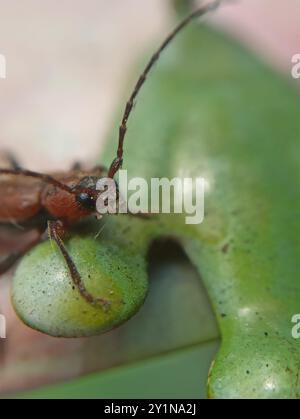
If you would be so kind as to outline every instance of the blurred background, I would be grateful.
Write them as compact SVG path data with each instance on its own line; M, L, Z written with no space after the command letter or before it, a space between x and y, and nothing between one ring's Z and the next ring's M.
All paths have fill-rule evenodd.
M170 1L164 0L59 0L0 0L0 53L6 56L7 78L0 81L0 149L14 152L26 168L43 171L69 168L74 161L93 162L98 155L112 126L116 109L127 99L124 94L136 62L163 39L175 22L175 14ZM171 269L167 254L163 260L156 254L150 255L153 259L151 275L154 279L149 301L132 322L103 337L73 340L53 339L30 330L17 319L10 304L9 292L11 275L7 274L0 284L0 312L8 318L8 339L0 341L0 394L12 393L69 380L102 370L106 372L71 383L69 387L55 387L47 392L51 395L79 395L111 397L142 396L141 383L143 379L144 393L150 397L199 396L199 387L205 392L205 380L196 380L201 374L193 375L194 365L202 360L202 376L206 378L209 365L218 346L218 330L213 318L199 331L200 320L210 311L209 303L196 273L178 249L172 249L178 253L177 263ZM273 66L291 78L292 56L300 52L300 4L298 0L242 0L232 2L205 20L233 35ZM186 292L179 279L184 275L188 279L185 287L195 287L195 299L190 306L182 308L182 321L177 323L171 304L168 310L167 301L181 298ZM156 348L144 337L134 335L138 324L160 341ZM164 292L163 296L167 309L165 319L161 321L161 309L158 298L157 278ZM184 319L192 313L197 321L186 330ZM167 378L167 372L176 368L178 374ZM183 382L171 389L174 378ZM168 330L176 328L176 333L171 335ZM129 381L132 389L124 388ZM158 373L162 381L157 385ZM295 80L295 86L299 87L300 82ZM123 352L116 355L120 347ZM150 383L156 383L156 389Z

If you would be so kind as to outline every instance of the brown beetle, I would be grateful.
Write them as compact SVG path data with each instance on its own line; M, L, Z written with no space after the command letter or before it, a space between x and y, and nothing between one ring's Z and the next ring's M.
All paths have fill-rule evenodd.
M10 158L11 168L0 169L0 195L1 199L0 212L0 224L16 224L29 229L36 229L39 233L32 241L0 262L0 274L5 272L25 253L44 238L48 230L49 237L56 242L63 256L68 267L74 284L85 299L92 304L99 304L106 310L109 306L109 302L100 298L94 298L86 289L78 271L63 242L63 237L68 228L83 218L96 213L96 202L101 192L96 190L96 182L101 178L107 177L113 179L123 163L123 148L127 127L127 123L135 102L136 98L150 71L158 60L162 51L167 47L177 34L193 20L217 8L222 0L217 0L203 6L184 19L167 38L151 58L144 71L138 80L125 108L119 131L119 137L117 154L108 171L101 167L97 167L90 171L84 171L78 165L70 171L65 173L56 173L51 175L34 172L22 169L13 158Z

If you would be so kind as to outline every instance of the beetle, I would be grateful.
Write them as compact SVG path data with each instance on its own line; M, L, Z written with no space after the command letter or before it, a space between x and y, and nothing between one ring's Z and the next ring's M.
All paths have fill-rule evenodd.
M97 242L88 234L70 237L68 248L88 286L97 294L109 296L110 286L106 287L108 277L103 275L104 286L99 286L101 269L118 283L124 280L128 293L119 296L131 297L133 287L126 286L137 270L134 286L140 283L141 274L137 262L143 263L150 239L172 236L178 242L201 276L216 315L221 336L221 347L210 370L208 382L209 398L299 398L300 391L299 372L300 343L292 337L292 316L299 311L300 282L299 277L300 198L298 192L300 185L299 157L300 153L299 93L291 83L233 40L209 28L200 27L183 36L170 53L170 58L157 72L136 115L132 123L126 166L131 174L149 178L154 172L171 178L181 169L194 176L207 176L210 186L206 198L206 216L203 224L189 228L168 216L156 223L144 223L125 217L109 217L106 221L109 226ZM104 315L103 310L97 310L71 291L69 275L59 255L55 255L49 243L45 242L22 260L14 279L13 303L27 324L54 336L75 337L103 332L103 326L91 324L96 316ZM199 319L207 324L208 316L199 316L190 307L194 289L178 299L173 298L175 285L166 289L160 288L154 303L161 307L156 324L160 325L167 318L166 348L183 348L182 339L186 329L189 337L193 322L197 338L203 332L204 348L211 348L208 344L214 336L213 328L199 327ZM161 354L162 328L149 335L144 322L133 323L134 336L130 328L96 342L95 354L108 365L120 365L119 360L129 362L141 359L144 354ZM189 309L180 333L178 320L184 304ZM152 109L156 109L158 100L161 111L152 121L150 129L146 129ZM166 297L171 299L174 327L170 327ZM111 340L118 336L118 351L112 351ZM198 354L193 368L200 375ZM168 113L166 135L161 135ZM201 54L195 54L195 45L201 47ZM112 304L109 314L121 306ZM79 310L90 310L89 318ZM168 268L166 275L172 278L172 272ZM183 112L183 102L189 112ZM108 142L108 155L112 152Z
M221 0L217 0L204 5L186 17L170 34L151 58L138 80L126 105L119 129L119 135L117 153L108 170L103 167L97 167L90 171L85 171L76 165L71 171L64 173L45 174L26 170L20 167L14 159L10 159L12 167L0 169L1 178L0 183L1 204L0 213L0 223L18 223L25 227L30 226L38 231L38 237L22 249L9 256L0 263L0 274L6 271L22 256L31 248L44 239L46 230L50 238L55 241L67 265L74 285L87 302L94 305L100 305L105 310L109 309L110 303L107 299L93 297L87 290L78 271L74 262L68 252L63 241L64 235L72 225L77 223L82 219L96 213L96 202L101 192L97 191L96 186L98 178L106 178L113 179L123 164L124 146L128 120L132 112L135 101L152 68L159 59L162 52L182 30L194 20L219 7Z

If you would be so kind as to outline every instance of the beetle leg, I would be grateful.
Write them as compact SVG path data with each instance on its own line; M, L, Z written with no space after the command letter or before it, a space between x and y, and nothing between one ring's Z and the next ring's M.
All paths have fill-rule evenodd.
M1 275L8 271L18 260L22 255L22 253L21 252L17 252L8 256L3 260L1 260L0 265L0 275Z
M73 165L71 166L71 170L77 171L82 170L82 165L79 161L75 161Z
M0 151L0 156L1 166L2 166L16 170L18 170L22 167L21 166L18 160L13 153L12 153L8 151L2 151L1 153Z
M22 249L15 252L11 254L1 261L0 262L0 275L4 274L6 272L22 257L30 250L36 245L43 241L44 237L44 232L40 231L38 236L33 240L28 243L26 243Z
M12 169L17 170L21 169L21 166L17 158L11 153L7 153L6 156L7 159L9 164Z
M102 298L96 298L89 293L86 288L74 262L68 252L66 248L62 239L63 231L63 223L59 221L48 221L48 227L50 239L55 241L67 265L73 282L75 286L78 290L80 294L89 304L96 305L101 305L106 312L110 307L111 303L109 301Z

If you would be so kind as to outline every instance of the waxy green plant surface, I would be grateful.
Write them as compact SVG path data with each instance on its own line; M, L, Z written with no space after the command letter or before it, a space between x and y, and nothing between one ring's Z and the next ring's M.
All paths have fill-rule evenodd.
M300 310L300 218L300 129L299 120L300 98L298 92L242 48L223 36L205 28L189 28L173 44L162 58L145 87L136 107L129 127L124 165L131 177L205 177L208 185L205 198L205 221L200 225L186 226L183 216L165 215L143 220L121 215L104 219L105 228L96 241L91 232L74 233L68 243L68 247L85 279L88 288L113 300L110 314L86 305L72 288L64 263L53 245L46 243L33 250L20 264L14 280L13 299L17 311L25 322L38 329L54 335L89 335L106 330L126 320L142 305L147 293L146 255L151 242L156 238L171 237L179 243L201 276L217 319L222 342L208 377L208 394L214 398L245 397L268 397L295 398L300 397L300 344L291 337L291 317ZM201 332L206 324L211 325L205 337L217 338L216 328L208 307L206 316L197 322L197 312L192 312L184 319L187 330L191 324ZM190 292L177 299L174 307L173 328L176 335L176 316L181 316L181 306L188 306L193 299L194 287ZM109 164L114 154L117 139L113 136L101 163ZM167 308L158 293L161 318ZM137 327L134 333L142 335L149 332L142 327ZM149 345L154 348L156 343L148 337ZM195 363L194 370L201 370L201 366Z

